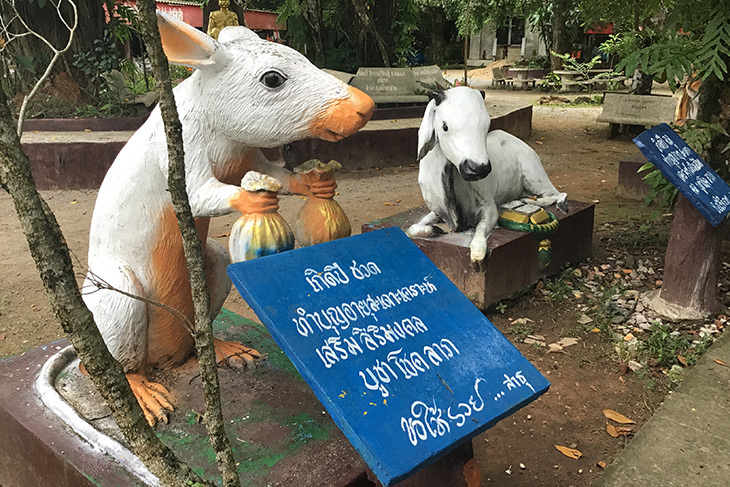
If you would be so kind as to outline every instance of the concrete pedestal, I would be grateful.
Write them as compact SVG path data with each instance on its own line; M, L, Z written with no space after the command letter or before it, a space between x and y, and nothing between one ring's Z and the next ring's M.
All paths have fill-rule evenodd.
M643 200L645 196L649 193L650 187L643 181L643 177L649 172L638 173L637 171L648 161L641 151L637 152L619 161L619 167L617 191L619 196L629 199Z
M371 487L377 484L360 457L341 433L283 353L261 325L224 310L213 325L217 336L241 341L266 353L269 358L253 371L221 369L220 376L224 413L243 485L252 487L273 485ZM62 399L98 430L105 432L104 441L88 440L70 427L42 402L36 390L37 379L45 362L69 344L61 340L0 362L0 484L4 487L49 486L59 487L128 486L156 485L146 471L136 473L123 439L110 417L110 413L87 378L79 374L76 359L60 365L53 382ZM151 375L151 379L166 385L174 393L176 409L169 424L158 425L157 434L181 458L190 464L201 477L214 481L219 476L200 415L204 411L198 365L192 360L180 368ZM470 442L420 473L398 485L403 487L474 486L479 484L467 483L476 473Z
M543 270L538 263L538 240L530 233L496 228L487 242L491 253L487 258L485 270L476 270L470 260L470 243L474 232L447 233L438 237L412 239L419 247L457 286L477 307L484 309L536 282L542 277L558 273L565 264L578 262L586 258L591 253L594 212L594 205L568 200L568 214L559 211L554 207L547 207L560 221L557 232L549 237L552 242L552 263ZM363 232L394 226L398 226L406 230L429 212L425 206L362 225Z

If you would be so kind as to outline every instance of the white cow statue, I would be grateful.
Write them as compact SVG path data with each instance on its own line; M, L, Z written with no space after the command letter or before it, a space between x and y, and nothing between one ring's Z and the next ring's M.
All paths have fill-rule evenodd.
M295 140L313 137L335 142L354 133L367 123L375 106L370 97L316 68L304 56L285 46L263 40L245 27L226 27L217 40L172 17L157 14L164 50L170 62L195 68L193 75L174 89L183 131L187 190L200 237L205 244L205 266L211 298L211 316L217 315L232 285L227 277L228 251L207 236L210 217L245 211L258 193L248 193L239 186L242 178L250 169L270 175L282 181L284 191L306 195L334 196L335 182L329 181L318 187L308 187L299 176L269 163L258 148L278 146ZM182 364L194 351L194 339L180 320L151 300L172 307L193 322L193 304L181 239L167 185L168 159L165 136L159 106L123 148L102 182L91 222L87 278L84 284L85 299L113 356L123 365L133 390L150 424L167 420L167 410L173 410L168 391L161 385L147 381L146 370L151 367L167 367ZM235 342L215 341L217 359L239 367L261 357L256 351ZM97 286L101 281L121 291L146 298L146 302Z
M406 231L410 237L430 237L441 230L434 225L442 221L453 231L475 230L470 246L470 259L479 266L488 254L487 241L499 218L498 206L523 197L528 202L541 206L556 204L563 211L567 211L566 194L558 192L549 179L536 152L520 139L502 130L489 131L490 118L481 94L476 90L466 87L457 87L449 90L436 92L426 108L418 135L419 186L430 213Z

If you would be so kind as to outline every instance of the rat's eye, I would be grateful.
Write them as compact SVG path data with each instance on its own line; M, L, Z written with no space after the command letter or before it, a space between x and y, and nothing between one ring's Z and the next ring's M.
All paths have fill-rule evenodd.
M447 132L448 130L448 124L447 126L446 122L443 122L442 128L444 132Z
M283 75L276 71L268 71L261 76L260 81L267 87L273 89L283 85L286 79Z

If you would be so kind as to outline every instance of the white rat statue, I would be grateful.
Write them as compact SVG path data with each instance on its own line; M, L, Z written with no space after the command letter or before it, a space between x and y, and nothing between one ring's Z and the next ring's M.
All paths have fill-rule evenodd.
M279 44L265 41L243 26L223 28L217 41L179 20L157 13L164 50L170 62L196 68L195 72L174 90L183 129L187 190L201 240L205 243L205 266L211 298L211 316L217 315L232 285L225 272L230 259L226 250L207 236L209 218L245 209L252 196L239 186L242 177L251 169L280 179L285 191L307 195L333 196L336 183L329 181L318 187L308 187L295 174L269 163L258 148L276 146L312 136L335 142L354 133L367 123L374 109L372 98L316 68L301 53ZM176 218L167 188L168 159L165 136L159 106L120 152L100 187L91 223L87 279L84 284L84 297L112 354L123 366L133 390L149 422L167 421L167 410L173 410L167 389L146 379L146 368L176 366L187 360L194 350L194 339L180 321L165 309L106 289L99 290L94 283L102 280L119 290L170 306L193 322L193 307L189 280ZM238 343L215 340L217 358L239 366L259 358L259 353Z
M502 130L489 131L490 118L480 92L467 87L458 87L445 91L438 91L427 106L418 134L419 185L430 213L406 231L410 237L430 237L440 230L434 225L443 220L453 232L475 228L474 236L470 244L470 257L472 262L480 264L488 254L487 239L498 223L498 206L514 200L531 196L538 198L525 200L539 206L557 205L563 211L567 211L566 194L558 192L549 179L536 152L520 139Z

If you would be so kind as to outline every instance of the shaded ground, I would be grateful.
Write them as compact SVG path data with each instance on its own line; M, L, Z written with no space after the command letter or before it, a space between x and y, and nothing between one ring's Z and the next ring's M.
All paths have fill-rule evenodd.
M602 333L590 333L590 326L577 323L578 314L585 313L597 319L602 301L610 301L599 290L615 284L604 279L593 299L578 283L562 278L540 284L518 299L502 304L487 315L554 384L546 395L474 440L476 456L484 472L484 485L589 485L600 470L596 462L610 462L627 441L625 437L613 438L607 434L602 410L610 407L637 421L636 430L646 421L667 392L662 381L651 374L622 374L610 335L621 332L604 323ZM534 108L532 147L538 152L553 182L573 199L596 202L595 255L584 267L583 274L606 264L608 277L640 259L656 260L656 272L661 272L667 219L647 224L649 211L638 209L638 202L619 199L616 195L618 159L637 151L628 138L606 140L607 125L594 122L601 108L555 108L538 106ZM0 192L0 356L15 354L62 336L52 316L8 195ZM360 224L423 204L417 182L417 170L412 161L403 161L403 167L340 174L338 201L350 217L354 233L359 233ZM86 259L88 229L96 193L92 191L46 191L42 193L55 213L77 260L80 274ZM565 337L580 337L579 343L558 353L547 353L544 347L520 343L525 334L515 324L520 317L533 320L531 333L542 335L548 344ZM507 91L487 90L487 100L532 102L540 95ZM255 318L246 304L234 291L224 306L247 317ZM281 205L284 217L292 222L302 202L298 197L285 197ZM233 215L213 220L210 236L224 235L238 216ZM654 278L634 282L624 275L614 279L625 289L645 290L652 286ZM579 449L584 455L577 461L561 455L552 445L560 445ZM583 292L581 298L572 293L573 288ZM219 241L225 245L228 238L220 236Z

